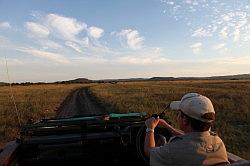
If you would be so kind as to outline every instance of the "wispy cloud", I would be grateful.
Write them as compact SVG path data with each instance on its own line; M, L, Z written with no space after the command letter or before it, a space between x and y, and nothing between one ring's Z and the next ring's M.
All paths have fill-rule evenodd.
M164 4L165 10L164 8L163 12L177 21L182 20L190 29L192 37L215 37L219 40L226 40L235 42L239 42L247 44L248 38L248 30L247 30L250 25L249 21L250 17L249 2L244 0L235 2L236 1L219 0L210 0L212 1L203 0L199 1L195 0L181 0L177 1L167 0L161 0L161 3Z
M7 29L11 28L11 24L10 26L9 22L5 21L6 22L0 22L0 28L3 28Z
M56 14L49 14L47 15L47 19L46 21L47 25L51 31L58 35L58 36L70 41L75 41L76 39L76 35L78 35L81 31L87 27L87 24L83 22L77 20L77 19Z
M65 42L65 45L80 53L82 53L81 49L79 45L70 41L66 41L68 42Z
M115 61L117 63L135 65L147 65L162 64L166 64L171 62L171 60L167 58L163 55L162 50L159 48L146 48L148 49L139 50L135 52L127 53L124 54L119 57L118 57L112 60Z
M120 31L122 32L117 33L117 36L119 36L121 40L122 43L124 39L125 40L127 44L128 47L132 49L138 49L142 47L144 39L144 37L139 35L139 32L136 30L129 29L125 29L125 30Z
M228 49L229 48L227 48L225 43L220 43L218 44L213 46L213 49L217 51L221 54L223 54L227 53Z
M225 45L225 43L221 43L214 46L215 51L216 50L223 49Z
M194 37L205 37L212 36L212 33L208 31L203 28L198 28L200 29L195 30L193 34L191 35Z
M47 38L50 32L49 32L48 28L38 23L32 22L26 22L25 25L26 29L34 36L41 38Z
M22 52L27 53L36 57L38 57L52 61L59 63L66 64L70 63L70 61L66 58L65 57L65 56L60 54L46 51L40 50L33 48L18 48L15 50Z
M219 33L221 38L223 39L227 39L228 37L228 27L226 26L224 27L223 27Z
M192 48L193 53L196 54L200 54L202 49L202 43L196 43L190 46L190 48Z
M57 49L62 48L62 45L56 42L52 41L48 39L44 39L46 40L38 40L38 41L41 45L43 48L44 49L52 48L53 49Z
M94 64L107 64L126 65L151 65L168 64L172 62L172 61L165 56L160 48L145 48L140 50L125 52L112 52L107 56L103 56L99 57L97 56L93 56L74 58L73 61L79 64L83 63Z

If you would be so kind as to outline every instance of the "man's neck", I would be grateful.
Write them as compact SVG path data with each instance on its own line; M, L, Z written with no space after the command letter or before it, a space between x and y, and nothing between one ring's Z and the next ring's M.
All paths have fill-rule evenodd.
M197 132L190 126L186 126L186 127L181 130L183 130L185 134L193 132Z

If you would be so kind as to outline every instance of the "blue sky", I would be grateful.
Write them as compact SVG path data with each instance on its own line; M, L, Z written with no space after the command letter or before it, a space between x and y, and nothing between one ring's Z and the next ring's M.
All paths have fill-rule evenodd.
M105 1L95 0L76 0L72 1L60 0L44 0L28 1L0 0L0 81L8 81L6 71L6 59L8 65L10 77L12 82L34 81L43 81L47 82L72 79L82 77L92 79L125 78L164 76L207 76L237 74L250 73L250 2L246 0L147 0L109 0Z

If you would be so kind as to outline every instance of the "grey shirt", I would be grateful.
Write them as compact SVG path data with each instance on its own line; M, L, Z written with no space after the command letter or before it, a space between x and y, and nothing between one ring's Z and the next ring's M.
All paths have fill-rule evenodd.
M194 166L201 165L214 165L224 163L229 163L228 161L226 149L224 144L219 137L215 135L211 135L208 131L205 132L194 132L186 134L182 136L174 137L171 138L168 143L163 146L157 147L150 150L150 166L183 165L189 165L187 166L196 165Z

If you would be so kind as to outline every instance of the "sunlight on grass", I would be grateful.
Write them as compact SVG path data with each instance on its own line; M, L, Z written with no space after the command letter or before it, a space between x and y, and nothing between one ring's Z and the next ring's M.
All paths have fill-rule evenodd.
M228 151L248 159L250 159L250 149L249 151L250 143L250 128L249 124L250 118L250 80L233 80L223 81L217 80L219 81L174 81L134 82L111 84L104 84L91 87L92 92L110 111L114 110L118 112L146 112L149 114L158 113L162 111L166 104L173 100L179 100L185 93L192 92L196 92L204 95L210 98L214 105L216 112L216 121L213 127L224 141L227 147ZM174 124L174 112L168 112L166 118Z
M84 85L77 84L63 85L49 84L47 85L41 85L19 86L13 86L12 88L18 111L20 118L21 124L26 123L28 119L32 119L34 121L44 118L54 117L56 114L56 110L60 105L64 98L73 90L83 86ZM8 86L2 86L0 89L0 147L2 147L6 142L14 139L18 135L19 131L19 124L17 115L15 111L14 103L12 101L10 97L10 90Z

